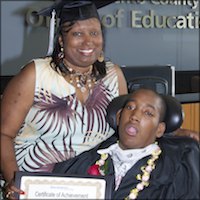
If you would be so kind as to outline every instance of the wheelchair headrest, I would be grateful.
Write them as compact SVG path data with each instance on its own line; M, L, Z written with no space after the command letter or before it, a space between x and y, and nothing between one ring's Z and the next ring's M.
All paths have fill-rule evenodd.
M176 98L169 95L161 95L163 98L166 104L166 111L165 118L164 122L166 123L166 128L165 133L169 133L174 131L179 128L182 124L183 120L183 114L182 107L180 103ZM119 110L125 106L125 104L129 98L130 98L131 94L126 94L128 95L122 95L115 98L111 101L107 108L107 121L110 125L116 132L117 129L117 120L116 115Z

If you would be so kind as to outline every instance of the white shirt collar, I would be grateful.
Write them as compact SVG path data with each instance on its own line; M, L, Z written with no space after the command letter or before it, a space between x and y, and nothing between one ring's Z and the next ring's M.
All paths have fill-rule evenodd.
M112 145L105 149L101 149L96 152L99 154L108 153L111 157L112 158L117 156L122 162L126 162L132 160L132 161L134 160L138 161L138 160L151 154L154 150L158 148L158 145L156 144L151 144L143 148L137 149L130 149L124 150L119 147L118 143L116 143Z
M125 176L127 172L136 162L145 157L152 154L152 152L158 148L158 145L156 144L151 144L143 148L139 149L132 149L124 150L119 147L118 143L116 143L105 149L98 150L97 152L98 154L102 154L106 153L110 155L113 161L114 168L115 172L115 190L117 190L123 177Z

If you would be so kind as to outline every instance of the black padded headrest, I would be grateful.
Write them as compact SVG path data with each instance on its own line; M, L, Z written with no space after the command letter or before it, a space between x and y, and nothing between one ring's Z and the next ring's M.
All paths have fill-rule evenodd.
M161 95L165 101L166 105L166 113L164 122L166 123L166 128L165 133L169 133L174 131L179 128L182 124L183 120L183 114L182 107L180 103L176 98L169 95ZM117 122L116 115L119 110L124 107L125 104L131 95L132 94L128 94L126 95L122 95L113 99L110 103L107 108L107 121L110 125L116 132L117 129Z

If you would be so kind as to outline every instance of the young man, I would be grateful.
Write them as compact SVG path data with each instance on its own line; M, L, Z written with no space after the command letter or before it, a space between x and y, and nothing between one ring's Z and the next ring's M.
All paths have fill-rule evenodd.
M145 89L140 89L133 93L123 108L117 115L119 128L118 129L119 140L115 137L110 138L93 149L84 153L77 157L68 161L55 165L54 172L58 173L87 175L85 174L106 176L109 175L113 176L112 187L112 195L111 199L183 199L199 199L199 145L193 140L188 138L187 140L179 137L171 136L163 136L165 129L164 117L166 108L165 103L160 95L151 90Z

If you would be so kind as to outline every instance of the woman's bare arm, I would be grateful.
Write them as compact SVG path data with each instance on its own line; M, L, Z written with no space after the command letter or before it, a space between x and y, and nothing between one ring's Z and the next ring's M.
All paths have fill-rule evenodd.
M118 77L119 89L119 95L127 94L128 90L127 92L127 82L126 81L123 73L119 66L115 65L117 72Z
M14 147L14 140L30 108L33 103L34 96L35 78L35 67L33 62L27 65L24 69L9 82L3 94L1 101L1 159L1 172L4 178L7 182L11 181L14 175L14 172L18 170L18 167L16 161Z

